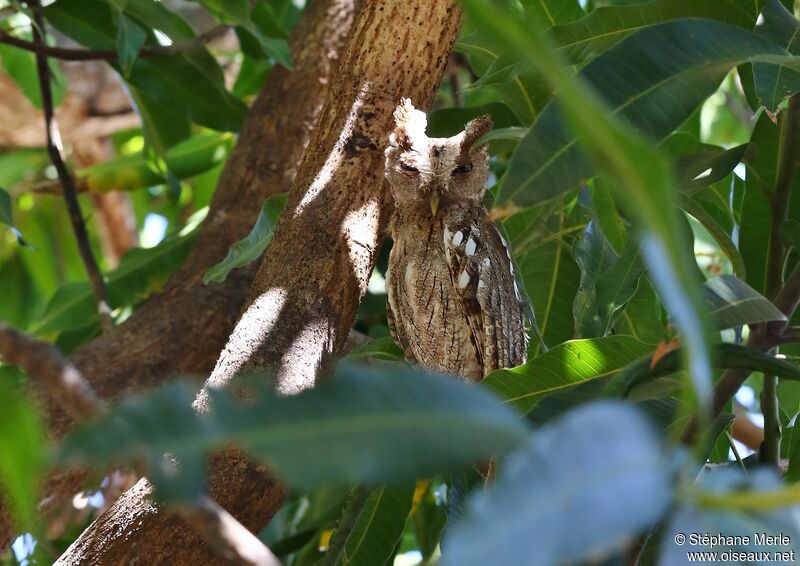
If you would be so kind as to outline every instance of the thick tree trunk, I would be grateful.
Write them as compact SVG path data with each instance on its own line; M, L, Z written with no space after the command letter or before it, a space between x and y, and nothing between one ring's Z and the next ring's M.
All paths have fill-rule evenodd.
M351 28L358 0L317 0L310 3L290 42L294 60L294 71L276 68L250 110L237 144L230 156L218 184L208 217L189 256L162 293L153 297L126 322L77 350L71 358L100 396L110 399L155 385L177 374L209 375L236 322L257 269L256 265L233 271L224 283L204 285L201 279L205 270L224 258L231 244L247 235L265 198L290 188L329 88L341 49ZM54 475L45 488L48 503L45 509L55 507L81 489L84 475L76 472L63 472ZM45 399L53 436L60 437L73 423L54 402ZM7 514L0 509L0 551L6 548L15 535Z
M418 106L428 107L441 77L460 22L460 12L454 1L368 0L358 17L346 53L293 186L287 206L259 270L244 311L218 361L207 386L221 386L245 367L269 367L278 370L277 389L288 394L313 386L321 371L327 368L344 345L372 269L387 217L386 192L383 181L383 153L396 104L402 96L411 97ZM58 563L126 564L139 562L181 564L209 563L210 556L190 532L146 502L147 486L142 481L83 534ZM277 509L284 492L280 485L268 482L245 461L229 455L215 457L212 466L212 497L250 528L260 528ZM196 406L203 407L202 395Z

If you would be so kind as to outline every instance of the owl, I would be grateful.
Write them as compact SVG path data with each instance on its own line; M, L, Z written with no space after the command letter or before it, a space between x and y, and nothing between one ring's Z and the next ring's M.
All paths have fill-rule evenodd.
M489 172L489 156L486 144L473 148L474 142L493 128L490 118L485 116L470 121L459 135L447 138L429 138L426 134L427 118L404 98L394 113L395 125L386 150L385 175L395 202L391 226L393 244L386 276L389 326L394 339L404 351L407 359L435 371L456 374L468 380L479 381L495 369L515 366L525 362L527 347L524 301L515 279L513 264L507 245L497 227L489 220L483 203Z

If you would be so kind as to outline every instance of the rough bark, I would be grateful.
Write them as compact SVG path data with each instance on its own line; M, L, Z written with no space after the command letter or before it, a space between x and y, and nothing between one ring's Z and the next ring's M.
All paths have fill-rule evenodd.
M203 285L201 278L206 269L224 258L229 247L248 233L265 198L289 189L323 104L340 51L351 28L356 0L318 0L311 3L290 40L294 61L293 71L276 68L250 110L238 142L231 154L218 184L209 215L187 260L161 293L153 297L123 324L77 350L72 357L73 362L102 398L115 399L129 392L149 387L177 374L209 374L240 313L258 266L234 270L223 284ZM75 472L59 472L52 477L45 489L48 496L45 511L80 489L85 475ZM45 400L53 436L60 437L73 423L54 403ZM15 534L8 515L0 510L0 550L6 548ZM243 463L242 468L249 471L253 468Z
M289 394L311 386L344 346L377 254L380 236L388 219L383 178L383 153L396 104L403 95L427 108L440 80L461 19L454 1L368 0L359 15L344 58L291 191L286 208L260 268L243 312L207 384L210 388L223 384L241 370L252 366L276 368L278 390ZM147 502L147 484L141 482L83 534L61 559L58 564L168 563L172 564L209 563L211 555L176 521ZM259 529L278 508L283 496L282 485L265 483L260 473L250 474L247 461L234 454L216 456L212 464L212 496L244 524Z

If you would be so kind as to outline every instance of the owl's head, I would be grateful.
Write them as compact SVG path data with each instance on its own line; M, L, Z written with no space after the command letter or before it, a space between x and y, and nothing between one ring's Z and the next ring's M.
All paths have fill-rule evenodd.
M429 138L426 134L427 119L424 113L414 108L410 100L402 99L394 114L395 127L389 138L389 145L385 151L386 159L385 175L390 184L396 207L419 207L430 210L433 216L448 205L473 200L481 203L485 192L489 173L489 156L486 144L472 148L475 141L492 129L492 122L487 114L469 122L461 133L449 138Z

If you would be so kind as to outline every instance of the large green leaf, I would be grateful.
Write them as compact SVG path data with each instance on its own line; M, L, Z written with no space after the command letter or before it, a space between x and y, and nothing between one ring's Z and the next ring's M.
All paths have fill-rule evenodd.
M20 531L37 528L36 514L40 476L43 469L44 455L44 432L39 416L32 403L21 394L20 390L5 383L0 383L0 405L4 408L0 413L0 484L4 498L9 504L15 520Z
M589 63L580 73L581 78L593 87L612 115L620 117L644 134L656 140L663 139L691 115L702 101L714 92L728 71L737 64L761 55L787 55L781 47L747 30L711 20L684 19L648 27L627 38ZM551 103L539 117L527 136L518 146L500 191L500 201L512 199L518 204L531 204L554 196L577 186L581 180L593 176L593 167L578 145L577 137L566 128L556 104Z
M491 373L481 384L497 392L507 403L511 403L523 413L527 413L544 397L550 394L572 388L583 383L611 376L653 350L651 346L628 336L611 336L602 338L569 341L553 348L547 352L534 358L524 365L511 369L501 369Z
M693 279L694 261L683 252L687 238L680 229L679 217L675 207L671 170L664 156L617 118L596 98L590 81L576 79L536 29L531 35L509 12L496 9L485 0L470 0L465 5L476 17L483 17L495 40L504 44L508 53L516 52L537 65L538 69L559 92L559 105L565 111L570 126L581 140L595 164L613 183L642 232L640 239L642 252L663 300L690 346L687 363L695 391L703 403L711 393L711 379L707 343L707 325L702 312L701 301ZM537 175L534 155L534 164L523 162L517 169L527 181ZM636 49L618 49L629 40L605 54L613 53L622 60ZM623 75L618 73L603 78L604 84L616 84L623 81ZM571 163L567 174L580 181L581 171L577 163ZM668 104L672 101L653 99L650 104ZM647 29L665 31L667 24ZM566 189L564 178L553 181ZM630 68L642 67L642 61L638 60ZM597 73L599 57L591 66ZM521 155L522 141L515 154L516 158ZM650 76L638 86L651 83ZM663 127L665 121L660 119L654 122ZM614 98L605 100L614 108ZM623 104L628 105L634 101L626 98ZM659 52L659 60L663 60L664 52ZM709 21L713 25L731 27ZM557 138L557 132L547 132Z
M219 130L238 130L244 117L245 107L241 102L225 90L222 73L217 63L202 46L161 57L139 58L133 63L127 79L129 83L148 95L162 105L200 124ZM43 11L49 22L58 30L86 46L95 49L115 49L117 29L114 25L111 8L101 0L60 0L45 7ZM149 20L158 16L158 28L175 40L187 39L186 29L175 22L176 17L156 2L135 2L125 10L135 19L143 20L143 13Z
M753 68L756 94L767 109L773 113L777 112L778 107L781 102L796 92L800 91L800 72L774 64L764 63L754 63ZM783 6L779 0L768 0L762 12L762 17L756 30L760 34L785 48L789 52L796 55L800 53L800 22Z
M504 407L494 395L454 378L431 376L408 370L349 366L339 369L332 380L292 397L279 396L263 381L249 382L247 404L233 400L230 390L210 390L213 410L201 416L189 408L193 395L191 387L174 385L125 400L98 420L67 436L59 446L60 461L85 461L93 463L143 461L160 465L162 453L174 453L182 463L177 472L194 474L187 462L200 462L209 450L233 443L266 462L284 480L294 486L309 487L325 483L402 483L438 473L450 472L511 451L525 442L528 431L516 412Z
M640 412L629 406L607 402L597 402L577 409L550 425L539 430L527 447L514 454L500 471L493 485L484 492L478 492L471 498L467 516L455 526L444 542L442 566L484 566L488 564L522 564L532 566L602 560L624 543L647 531L665 512L672 498L668 466L663 455L661 442Z
M231 270L248 264L257 259L264 251L271 241L273 232L279 216L284 207L286 200L286 194L281 194L266 199L263 204L254 226L249 234L243 239L233 244L225 258L219 263L208 269L202 278L204 283L224 281Z
M785 321L786 317L774 304L761 295L743 281L733 276L725 275L706 281L703 286L703 294L709 307L709 312L717 327L722 329L769 321Z
M408 488L380 488L373 491L359 509L352 528L348 529L344 541L339 541L338 530L334 532L330 547L321 566L370 566L390 563L394 556L397 545L403 534L415 491L413 486ZM333 555L334 543L341 544L341 551Z
M583 61L590 55L604 51L625 37L643 28L674 19L691 17L715 19L749 29L753 26L755 19L752 13L745 9L741 0L732 2L725 0L657 0L648 2L639 2L631 6L598 7L582 19L572 23L555 26L551 31L556 43L566 54L569 59L577 63Z

